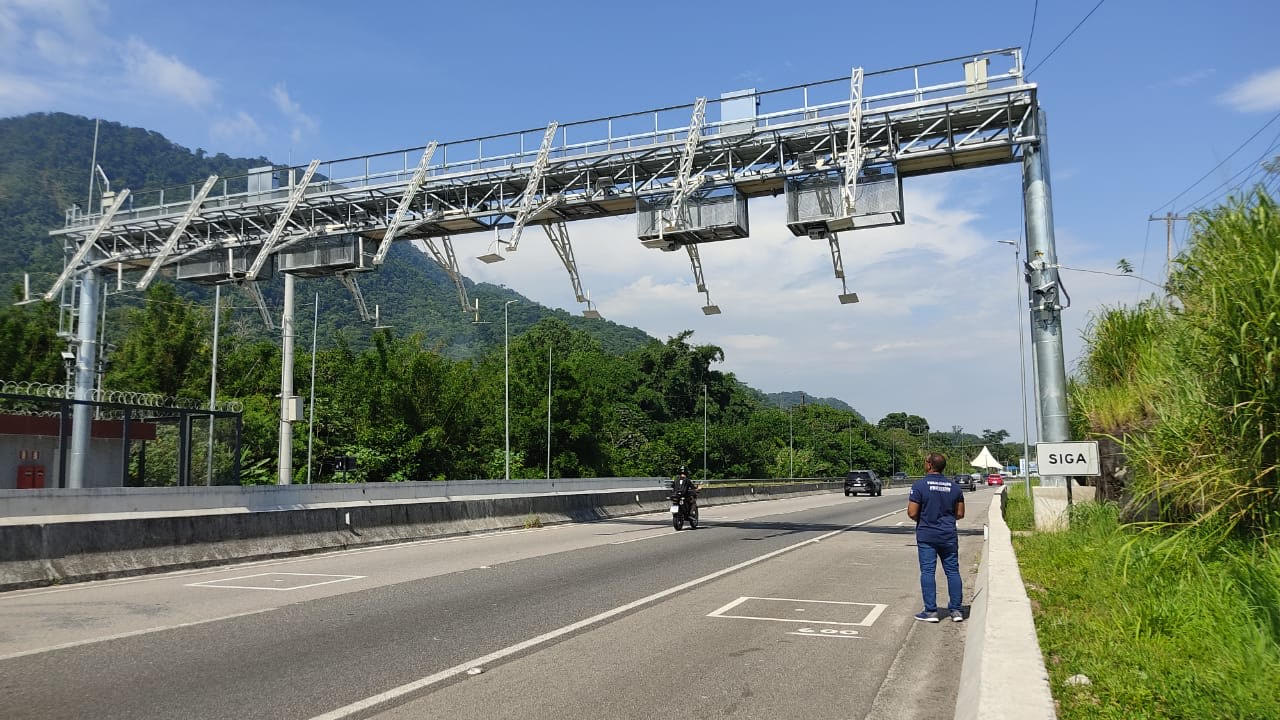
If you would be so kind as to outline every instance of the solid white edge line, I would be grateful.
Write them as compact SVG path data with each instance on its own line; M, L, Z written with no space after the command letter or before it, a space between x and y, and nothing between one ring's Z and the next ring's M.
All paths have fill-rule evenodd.
M0 662L22 657L126 638L152 633L185 628L199 625L244 617L272 611L278 608L269 607L244 612L172 625L155 627L142 629L89 639L69 642L41 648L0 655Z
M902 510L897 509L863 521L765 554L653 594L485 655L417 680L311 718L311 720L342 720L467 672L471 668L486 665L654 602L788 552L898 513Z
M609 545L616 545L627 544L640 541L677 534L675 530L666 532L624 540L610 542Z

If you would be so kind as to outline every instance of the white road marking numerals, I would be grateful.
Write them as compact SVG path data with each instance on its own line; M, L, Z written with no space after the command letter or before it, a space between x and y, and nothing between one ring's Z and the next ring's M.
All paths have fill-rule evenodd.
M804 637L844 639L861 639L858 630L827 628L815 629L806 627L785 634Z

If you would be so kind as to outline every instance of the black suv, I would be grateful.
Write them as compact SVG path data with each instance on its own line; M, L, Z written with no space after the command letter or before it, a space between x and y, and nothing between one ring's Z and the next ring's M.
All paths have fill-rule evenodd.
M964 490L972 491L976 491L976 482L972 475L966 474L959 474L952 476L953 482Z
M855 495L862 492L875 496L881 496L883 485L881 480L873 470L858 470L847 473L844 483L844 492L846 496Z

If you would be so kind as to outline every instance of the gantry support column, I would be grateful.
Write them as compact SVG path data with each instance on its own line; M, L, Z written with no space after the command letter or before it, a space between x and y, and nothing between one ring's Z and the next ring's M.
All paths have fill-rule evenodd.
M77 400L90 401L95 399L97 352L97 339L101 272L95 268L82 271L77 328L77 341L73 398ZM73 409L73 421L65 482L67 488L84 488L85 470L88 458L94 407L90 405L76 404Z
M1025 148L1023 158L1023 183L1026 229L1026 256L1031 270L1028 277L1031 333L1039 392L1037 400L1040 411L1040 440L1047 442L1070 441L1061 313L1061 292L1055 244L1046 121L1044 112L1039 110L1036 121L1038 142ZM1066 477L1046 476L1041 479L1042 486L1067 486Z
M295 337L294 322L295 276L284 272L284 288L283 309L281 322L282 334L281 392L278 466L279 470L278 485L291 485L293 471L292 452L292 423L299 418L294 417L294 341Z

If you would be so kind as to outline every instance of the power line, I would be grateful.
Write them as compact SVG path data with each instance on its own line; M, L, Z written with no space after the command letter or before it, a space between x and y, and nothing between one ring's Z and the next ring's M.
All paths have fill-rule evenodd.
M1196 200L1184 206L1183 210L1200 206L1202 202L1211 197L1217 197L1214 193L1230 183L1243 173L1251 169L1253 170L1248 177L1228 189L1228 193L1246 184L1254 176L1267 171L1264 163L1280 144L1280 133L1277 133L1271 142L1258 157Z
M1027 73L1028 78L1052 57L1056 52L1089 18L1092 14L1104 4L1105 0L1099 0L1099 1L1053 49L1032 70Z
M1117 273L1106 271L1071 267L1059 265L1059 269L1064 270L1117 277L1126 278L1130 278L1145 282L1159 288L1163 289L1163 286L1142 276L1129 273Z
M1030 52L1033 42L1036 23L1036 19L1038 14L1038 0L1035 0L1035 4L1033 8L1033 15L1031 21L1029 36L1023 58L1023 64L1025 65L1030 56Z
M1273 116L1226 157L1202 176L1167 202L1151 211L1151 215L1171 205L1214 173L1278 119L1280 119L1280 111Z

